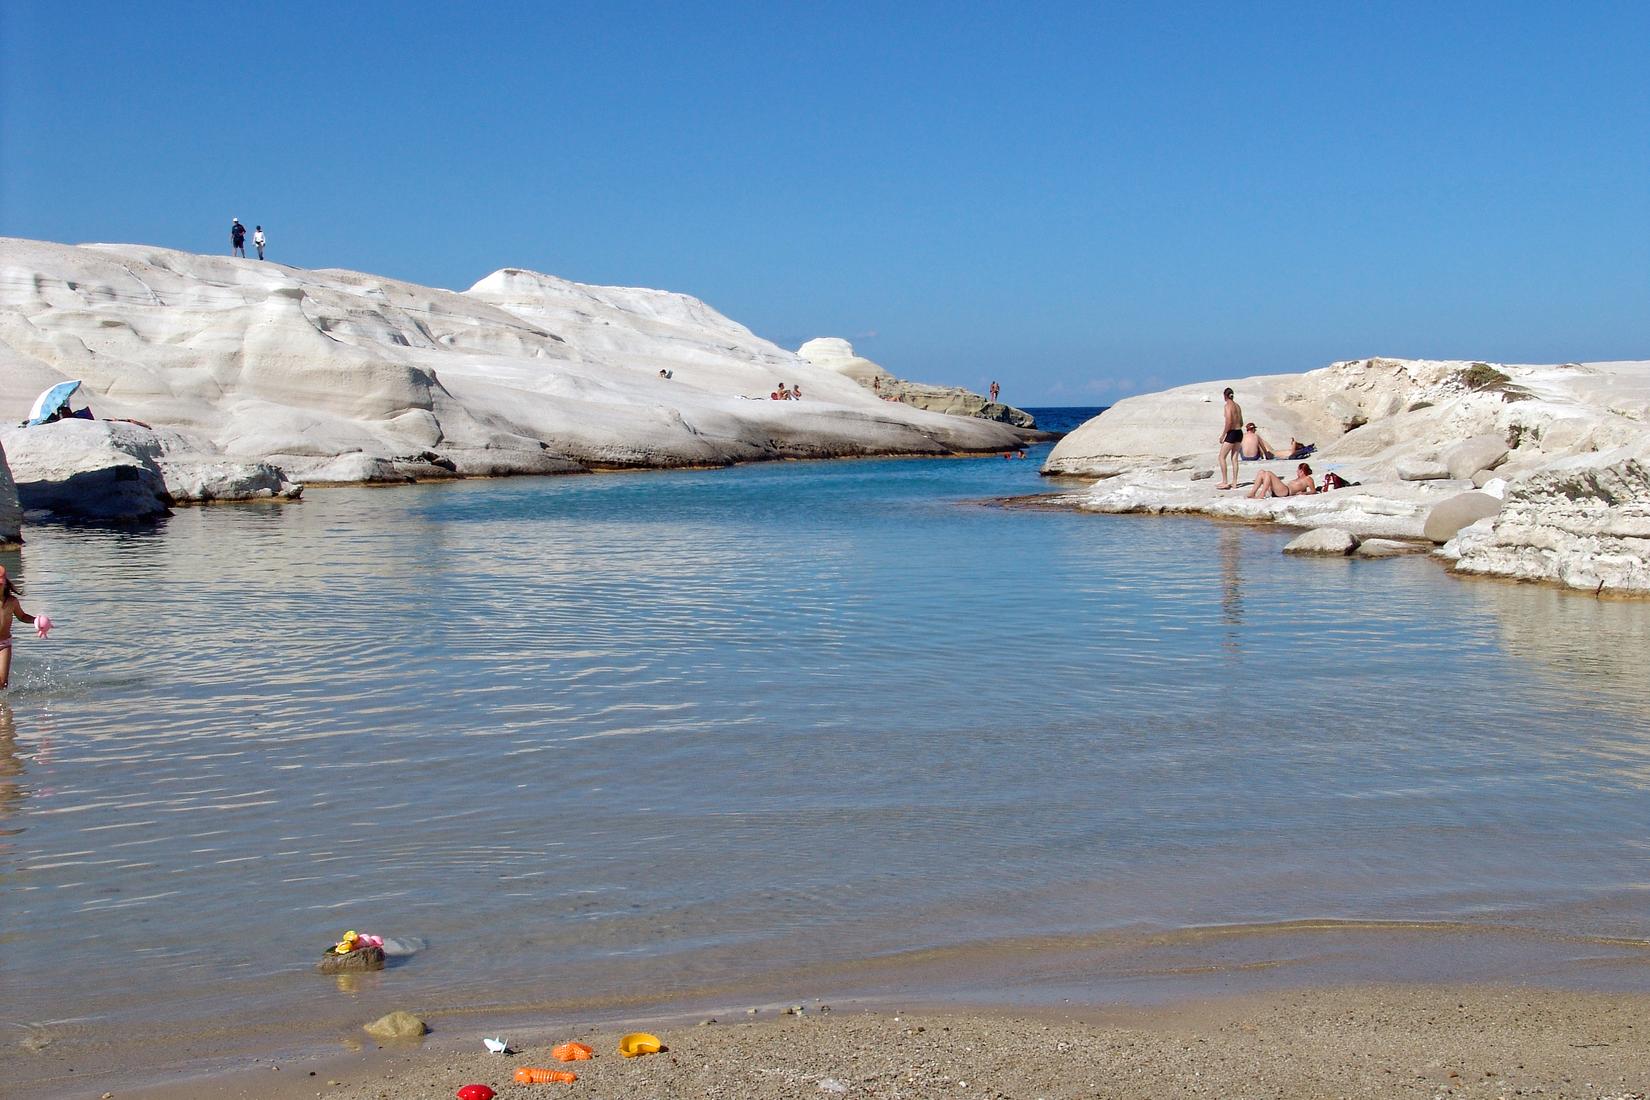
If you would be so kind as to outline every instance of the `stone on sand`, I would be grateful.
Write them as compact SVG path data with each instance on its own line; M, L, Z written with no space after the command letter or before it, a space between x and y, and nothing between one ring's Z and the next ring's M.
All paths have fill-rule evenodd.
M1423 530L1425 537L1436 544L1446 543L1462 528L1481 519L1493 516L1501 511L1502 501L1489 493L1474 491L1450 497L1433 506L1427 516Z

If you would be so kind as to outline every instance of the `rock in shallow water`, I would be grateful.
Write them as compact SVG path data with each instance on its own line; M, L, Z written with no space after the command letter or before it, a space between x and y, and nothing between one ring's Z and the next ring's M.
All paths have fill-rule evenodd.
M1286 554L1344 556L1353 552L1359 546L1359 540L1349 532L1339 528L1326 527L1310 530L1297 537L1283 548Z
M377 1038L392 1039L405 1039L421 1037L428 1029L424 1021L412 1013L402 1010L396 1010L364 1026L363 1030Z
M368 947L352 951L342 955L330 950L325 953L315 967L318 972L328 974L363 972L381 970L385 967L385 953L381 947Z
M1384 558L1429 552L1431 547L1424 543L1401 540L1375 538L1361 541L1354 552L1355 556L1363 558Z

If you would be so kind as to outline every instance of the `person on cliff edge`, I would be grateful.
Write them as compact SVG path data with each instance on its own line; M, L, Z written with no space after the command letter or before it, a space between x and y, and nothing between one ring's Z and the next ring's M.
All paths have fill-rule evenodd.
M238 218L232 218L231 234L232 248L232 255L245 258L245 246L246 230L243 224L239 222Z
M259 225L255 227L252 239L257 253L257 258L264 261L264 251L266 240L262 227Z
M1234 391L1229 387L1223 390L1224 406L1224 425L1220 437L1219 464L1222 481L1216 485L1216 490L1229 490L1237 485L1244 422L1241 408L1234 398ZM1230 461L1230 475L1228 476L1228 461Z

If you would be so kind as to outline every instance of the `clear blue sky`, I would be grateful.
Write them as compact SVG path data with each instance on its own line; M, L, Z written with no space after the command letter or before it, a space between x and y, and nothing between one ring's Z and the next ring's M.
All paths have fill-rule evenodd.
M350 267L459 289L501 266L525 266L584 281L661 287L693 293L782 345L837 334L903 376L981 387L994 376L1016 404L1086 404L1193 379L1303 369L1366 354L1532 361L1650 357L1650 3L754 4L116 3L0 2L0 233L65 241L140 241L199 251L226 250L229 217L264 224L281 262Z

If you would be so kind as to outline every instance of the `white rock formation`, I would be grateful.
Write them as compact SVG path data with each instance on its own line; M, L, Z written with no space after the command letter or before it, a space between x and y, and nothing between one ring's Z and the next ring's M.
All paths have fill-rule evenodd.
M1024 411L961 388L901 380L876 363L857 355L849 341L832 336L808 340L798 350L798 355L806 361L850 378L879 397L948 415L965 416L997 421L1028 429L1035 429L1035 419Z
M39 391L66 378L85 381L79 396L98 416L140 419L182 442L168 451L174 463L263 462L279 466L288 479L318 482L565 471L602 467L702 465L769 458L998 451L1020 445L1024 434L1004 425L879 401L851 380L779 348L692 297L652 290L587 286L516 269L499 270L462 294L349 271L295 269L276 264L130 245L64 245L0 237L0 418L16 424ZM780 382L803 385L804 401L767 401ZM171 491L189 483L180 472Z
M1334 526L1359 537L1420 540L1433 507L1481 484L1488 496L1506 500L1498 515L1465 526L1440 554L1462 572L1546 581L1600 592L1650 593L1650 361L1534 366L1373 359L1338 363L1306 374L1217 381L1124 400L1063 439L1052 451L1044 472L1103 478L1080 499L1079 507L1108 512L1180 512L1265 519L1300 527ZM1308 461L1319 475L1332 470L1361 485L1314 496L1255 502L1195 478L1213 465L1221 421L1220 391L1228 383L1269 442L1282 447L1290 436L1319 445ZM1244 474L1263 467L1290 477L1295 462L1242 463Z
M0 548L18 543L21 538L22 512L14 481L7 462L4 446L0 446Z

